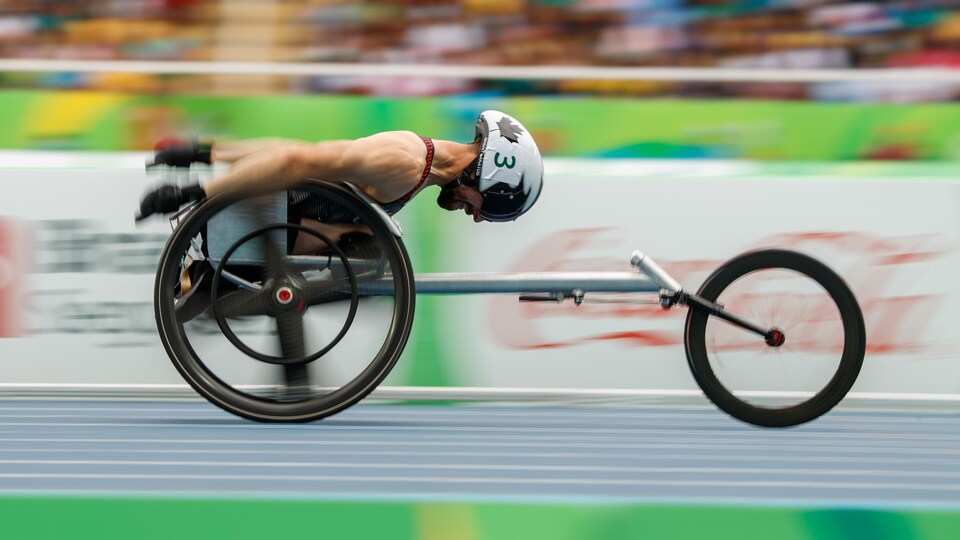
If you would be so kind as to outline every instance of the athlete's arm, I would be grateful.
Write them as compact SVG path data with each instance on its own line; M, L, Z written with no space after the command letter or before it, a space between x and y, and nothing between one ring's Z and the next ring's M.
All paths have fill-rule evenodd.
M207 182L203 188L208 197L227 192L239 192L258 193L266 191L286 189L315 173L327 177L337 174L343 168L342 156L351 141L327 141L311 145L285 144L251 153L236 161L227 172Z
M155 213L174 213L185 203L228 192L243 194L249 196L288 189L309 177L335 182L350 182L356 184L378 202L389 202L402 196L417 184L425 164L423 143L418 136L410 132L386 132L355 140L326 141L314 144L294 142L281 144L249 153L237 160L226 173L207 182L205 186L194 185L190 186L165 185L147 192L141 199L136 219L141 220Z
M214 162L233 163L256 152L286 146L306 145L311 144L306 141L293 139L275 138L257 138L255 139L249 139L229 141L217 141L213 143L211 153Z
M256 192L287 189L307 178L351 182L360 186L376 199L385 202L400 196L417 182L424 166L423 142L411 132L386 132L355 140L326 141L314 144L283 144L251 153L240 159L224 174L208 182L203 188L208 197L229 191Z

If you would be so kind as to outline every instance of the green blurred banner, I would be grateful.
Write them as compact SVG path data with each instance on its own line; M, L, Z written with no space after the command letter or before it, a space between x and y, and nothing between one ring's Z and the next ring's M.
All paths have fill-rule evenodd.
M71 538L76 540L202 538L258 539L289 538L432 540L485 540L546 538L556 540L596 540L638 538L736 540L754 537L744 531L756 531L757 537L783 540L900 539L928 540L955 539L960 516L955 510L914 508L899 509L791 507L762 506L748 503L738 506L647 502L587 501L581 503L450 501L381 501L377 500L333 501L302 499L216 499L126 497L28 496L0 496L0 514L9 538L38 540Z
M0 136L0 147L93 150L134 150L151 148L154 141L172 135L241 138L272 136L311 140L354 138L385 130L412 130L431 137L463 141L472 139L474 118L482 109L503 109L520 118L537 136L546 155L595 157L718 158L825 161L875 159L930 160L960 160L960 106L949 104L908 105L783 102L642 100L577 97L498 97L466 96L435 98L387 99L356 96L312 95L256 97L215 97L157 96L77 91L0 91L0 112L5 120Z

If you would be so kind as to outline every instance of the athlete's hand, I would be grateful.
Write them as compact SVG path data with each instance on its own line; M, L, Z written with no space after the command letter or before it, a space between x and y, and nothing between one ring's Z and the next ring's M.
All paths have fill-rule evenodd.
M141 199L139 208L135 215L136 221L140 221L156 213L168 214L178 211L182 205L205 198L205 194L202 187L198 184L190 186L181 187L176 185L163 185L146 192Z
M185 141L177 139L164 139L154 145L155 154L152 166L161 165L188 168L194 163L201 163L210 164L212 145L208 143L201 143L197 141Z

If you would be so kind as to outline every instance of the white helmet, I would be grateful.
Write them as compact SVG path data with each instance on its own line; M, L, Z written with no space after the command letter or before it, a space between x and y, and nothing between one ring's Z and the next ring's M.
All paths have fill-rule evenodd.
M493 110L486 110L479 115L476 125L476 133L481 142L481 148L476 167L476 184L484 200L478 213L487 220L493 222L512 221L530 209L540 195L543 179L543 163L538 147L527 129L514 118L504 113Z

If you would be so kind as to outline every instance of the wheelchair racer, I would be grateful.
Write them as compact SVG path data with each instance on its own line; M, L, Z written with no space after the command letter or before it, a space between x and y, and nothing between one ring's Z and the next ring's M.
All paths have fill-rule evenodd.
M290 189L306 178L353 183L392 215L429 186L440 186L437 204L448 211L463 211L477 222L501 222L514 220L532 207L540 195L543 179L542 159L537 145L527 129L513 117L499 111L487 110L478 116L474 141L465 144L444 140L434 140L406 131L383 132L355 140L339 140L314 143L278 139L219 142L209 145L176 143L158 145L154 164L188 168L192 163L232 163L227 172L204 183L187 186L166 185L149 190L142 196L136 218L141 220L156 213L174 213L183 205L227 192L257 194ZM323 223L349 224L350 219L322 202L298 199L295 189L289 196L289 209L306 226L319 230ZM295 253L310 253L315 236L300 234L293 249ZM336 236L351 232L350 227L341 225Z

